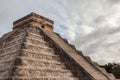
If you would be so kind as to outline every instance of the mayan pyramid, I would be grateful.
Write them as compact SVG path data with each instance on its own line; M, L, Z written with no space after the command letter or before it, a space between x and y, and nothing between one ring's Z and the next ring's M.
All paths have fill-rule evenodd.
M61 38L60 35L54 32L53 33L54 23L53 21L46 18L35 13L30 13L30 14L18 20L13 23L13 31L10 32L4 35L0 38L0 80L116 80L113 75L106 73L104 69L99 68L98 65L91 61L92 60L88 57L83 55L81 51L76 50L74 46L70 44L64 39Z

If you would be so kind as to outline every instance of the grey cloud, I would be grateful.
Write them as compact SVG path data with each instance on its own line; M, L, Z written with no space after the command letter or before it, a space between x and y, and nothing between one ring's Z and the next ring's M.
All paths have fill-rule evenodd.
M119 22L120 20L119 16L120 10L119 12L120 7L119 5L114 3L114 5L110 6L111 2L107 1L106 1L104 5L102 3L101 8L103 7L101 14L97 13L96 14L97 16L92 18L92 20L88 22L90 23L84 23L90 27L94 27L96 29L89 34L85 35L82 38L81 35L75 37L77 38L72 42L76 45L76 47L79 49L84 51L86 55L88 55L92 57L92 59L100 63L100 64L104 64L108 62L112 62L115 61L116 57L120 59L119 55L120 57L119 51L120 45L119 47L120 42L119 39L120 41L119 35L120 37L120 26ZM101 62L103 59L104 63ZM109 59L106 58L109 56ZM98 57L101 56L102 58ZM115 2L117 3L117 1Z
M119 47L120 41L120 37L119 39L120 33L120 27L116 28L107 28L103 27L105 28L100 28L95 31L92 33L84 37L81 38L83 39L79 39L79 36L77 37L73 43L76 44L76 47L81 50L87 55L91 56L92 58L93 59L98 62L102 61L101 60L101 59L96 57L96 56L100 56L102 54L102 58L104 61L107 56L108 55L112 56L107 60L104 62L110 62L112 58L114 61L115 57L118 57L118 55L114 55L119 53L120 45ZM102 51L104 52L101 53L101 51ZM118 34L117 35L117 36L114 35ZM116 38L118 40L115 40ZM102 64L104 63L99 63ZM110 39L110 43L109 41ZM115 36L115 39L114 38ZM119 55L120 57L120 54Z
M120 0L109 0L107 1L111 3L111 5L112 5L120 3Z

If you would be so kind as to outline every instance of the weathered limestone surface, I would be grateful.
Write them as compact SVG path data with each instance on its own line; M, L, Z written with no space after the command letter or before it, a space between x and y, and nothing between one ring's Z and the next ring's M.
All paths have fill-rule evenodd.
M53 21L38 15L34 13L32 13L28 15L19 20L14 22L14 24L13 31L5 35L1 38L0 39L0 80L117 80L113 77L114 76L107 73L102 69L98 67L95 63L91 61L89 57L84 56L81 51L77 51L74 46L68 43L58 35L52 31L53 29Z

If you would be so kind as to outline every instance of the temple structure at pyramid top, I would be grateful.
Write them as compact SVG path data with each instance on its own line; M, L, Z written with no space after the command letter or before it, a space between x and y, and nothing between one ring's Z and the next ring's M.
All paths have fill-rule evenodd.
M53 21L49 19L44 17L32 12L33 13L31 13L28 15L14 22L13 23L14 26L13 29L17 29L21 27L22 25L30 23L31 24L40 28L42 28L46 30L53 31L53 26L54 22Z
M13 23L13 31L10 32L4 35L0 38L0 80L116 80L114 76L112 74L108 74L105 70L101 68L88 57L84 55L81 51L76 50L76 49L73 45L69 44L66 40L60 37L60 35L54 32L53 31L54 25L53 27L54 22L53 21L39 15L35 13L32 13L18 20Z

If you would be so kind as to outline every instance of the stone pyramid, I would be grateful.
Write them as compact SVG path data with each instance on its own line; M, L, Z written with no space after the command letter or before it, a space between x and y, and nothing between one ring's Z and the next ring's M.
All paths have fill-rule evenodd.
M18 20L13 23L13 31L10 32L4 35L3 36L0 40L0 80L116 80L113 75L106 73L104 69L99 68L98 65L91 61L89 57L83 55L81 51L77 51L73 45L69 44L66 40L61 38L58 33L53 32L54 25L53 27L54 22L53 21L39 15L35 13L30 13L30 14Z

